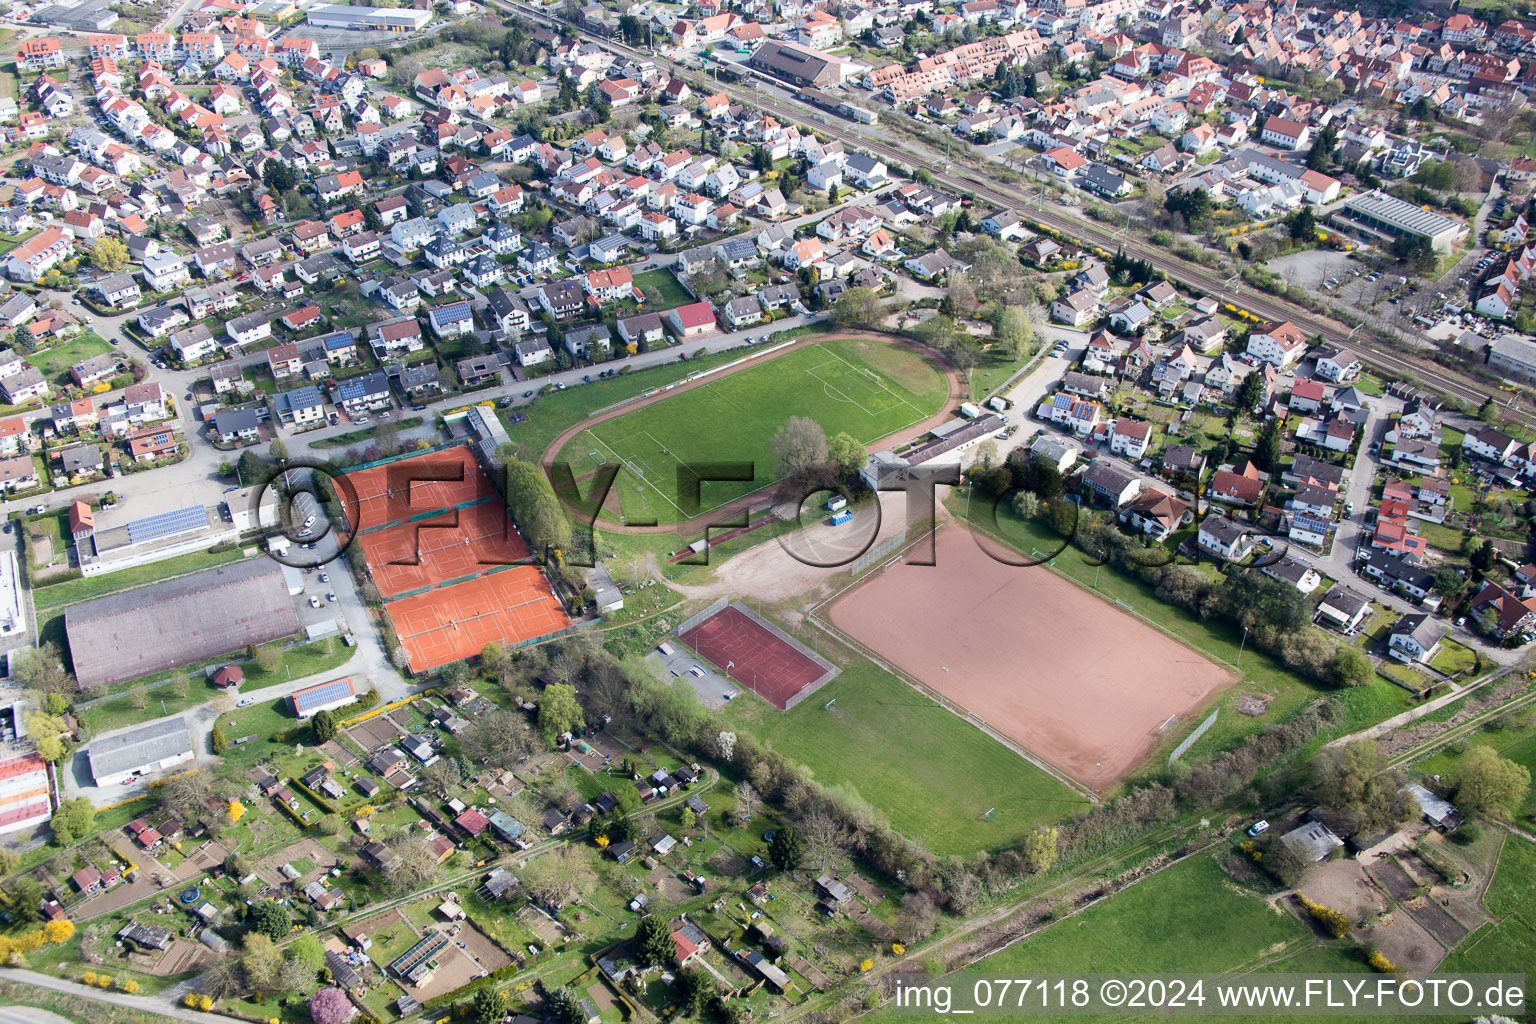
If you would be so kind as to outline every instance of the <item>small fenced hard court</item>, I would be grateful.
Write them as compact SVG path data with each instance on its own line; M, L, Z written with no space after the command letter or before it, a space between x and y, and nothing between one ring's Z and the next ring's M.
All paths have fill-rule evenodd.
M413 672L429 671L445 664L479 654L488 642L513 645L561 631L571 622L541 571L536 566L519 566L390 602L387 607Z
M836 677L840 670L743 605L721 600L681 624L675 632L678 639L710 662L735 682L750 689L782 711L789 710Z
M499 499L459 509L450 509L429 518L402 523L359 535L376 586L385 599L528 560L531 555Z
M469 446L459 445L349 472L346 477L356 492L359 523L354 525L359 532L375 529L421 515L499 496L488 472L480 466ZM445 479L412 479L413 475L449 477Z

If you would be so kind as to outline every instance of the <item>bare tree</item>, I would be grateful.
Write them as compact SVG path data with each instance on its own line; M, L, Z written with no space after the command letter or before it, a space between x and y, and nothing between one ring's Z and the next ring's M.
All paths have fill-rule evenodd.
M424 768L422 773L432 788L445 798L451 789L458 785L459 775L456 767L449 759L440 757Z
M557 850L529 861L521 874L524 887L529 893L557 905L565 905L575 900L582 892L590 890L597 883L597 877L583 854L579 854L567 847L562 847Z
M800 818L798 828L808 852L819 860L821 872L825 872L829 858L843 851L849 835L839 819L823 808L818 808Z
M505 711L497 711L474 721L460 740L466 753L475 761L498 767L506 767L520 760L530 752L533 746L532 733L527 729L525 720L519 715Z
M580 668L580 661L570 653L565 651L560 651L551 658L548 671L556 683L563 684L572 684L579 674Z
M933 933L939 918L939 910L931 895L923 891L914 891L902 895L901 909L896 922L897 931L906 942L910 943L924 939Z
M232 955L226 955L210 964L199 977L199 986L202 992L211 998L217 1000L238 992L242 987L242 971L240 958Z
M396 856L385 873L391 888L397 892L412 892L426 887L433 881L438 867L437 854L425 839L403 834L388 844Z
M595 716L609 715L616 718L621 717L627 708L628 681L621 667L611 659L603 658L592 665L589 674L588 705Z
M807 417L792 416L776 431L771 441L771 447L779 472L783 475L792 475L806 469L826 464L828 457L827 439L823 428L815 421Z
M760 804L761 799L755 787L749 781L742 781L737 788L737 812L745 820L755 816Z

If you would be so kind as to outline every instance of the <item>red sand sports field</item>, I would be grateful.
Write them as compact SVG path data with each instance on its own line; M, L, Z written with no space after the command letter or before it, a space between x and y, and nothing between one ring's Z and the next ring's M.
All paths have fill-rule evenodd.
M692 629L678 636L679 640L708 660L736 682L754 691L780 710L787 710L790 701L806 687L829 673L829 669L734 606L727 606Z
M373 582L378 587L413 672L427 671L480 653L487 642L513 644L559 632L571 623L549 582L536 565L507 565L529 559L529 551L509 520L506 506L467 446L455 446L349 474L358 496L362 533L358 534ZM463 475L461 480L412 480L415 474Z
M450 662L478 655L488 642L508 643L546 635L568 627L570 621L541 571L535 566L520 566L387 603L402 645L410 656L410 666L415 672L429 671Z
M1237 680L1235 675L1109 603L1041 566L1021 568L1001 564L979 549L967 530L952 526L939 531L935 566L895 565L835 599L826 612L832 623L869 649L1050 764L1084 783L1093 782L1097 762L1099 783L1111 781L1138 765L1160 738L1159 729L1173 713L1181 716L1181 726L1217 692Z
M360 521L356 529L369 530L435 510L451 508L484 498L500 496L488 476L467 446L460 445L345 474L356 491ZM411 480L410 475L434 473L463 476L463 480Z
M502 503L499 499L447 512L435 517L399 524L359 536L376 586L385 598L481 573L529 558L529 551L513 526Z

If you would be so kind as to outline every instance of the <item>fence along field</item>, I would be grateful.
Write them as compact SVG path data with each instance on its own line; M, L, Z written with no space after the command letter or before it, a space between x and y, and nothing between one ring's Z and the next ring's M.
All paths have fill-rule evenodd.
M771 437L790 416L805 416L818 422L829 436L844 431L867 444L937 414L949 394L945 379L917 353L891 344L864 340L832 340L786 354L597 425L575 436L559 454L579 480L611 462L622 466L603 516L638 521L676 522L709 512L775 481ZM678 495L678 466L747 461L755 468L751 481L704 483L698 509Z

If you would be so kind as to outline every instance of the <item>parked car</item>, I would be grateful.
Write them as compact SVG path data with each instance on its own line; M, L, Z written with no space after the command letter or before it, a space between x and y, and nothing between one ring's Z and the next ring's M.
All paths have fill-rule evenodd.
M1265 820L1260 819L1247 829L1247 834L1251 837L1256 837L1269 830L1269 823Z

